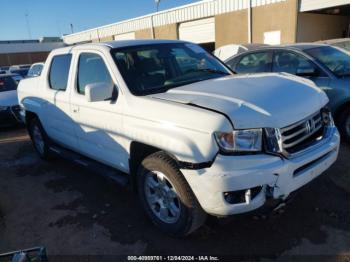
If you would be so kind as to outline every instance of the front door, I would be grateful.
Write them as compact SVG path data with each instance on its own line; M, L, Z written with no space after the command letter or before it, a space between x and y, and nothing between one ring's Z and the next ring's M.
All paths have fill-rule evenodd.
M329 90L330 79L328 75L321 69L315 64L306 57L296 53L289 51L282 50L274 52L273 65L273 72L284 72L303 77L309 79L315 83L316 85L327 93L328 88Z
M83 52L78 54L78 58L75 65L76 71L76 78L74 91L72 91L71 104L72 102L72 114L76 123L76 134L78 139L79 151L83 154L94 159L119 169L127 171L128 167L128 162L127 153L123 148L121 144L122 136L122 107L120 99L118 99L117 88L111 77L110 71L103 57L103 54L96 52ZM113 96L108 101L90 102L86 99L85 93L85 89L88 84L105 83L116 89Z

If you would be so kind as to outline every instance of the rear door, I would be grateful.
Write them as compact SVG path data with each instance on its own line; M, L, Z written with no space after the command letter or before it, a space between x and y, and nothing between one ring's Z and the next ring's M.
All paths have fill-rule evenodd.
M45 79L43 79L45 89L43 93L45 101L42 101L43 108L42 109L43 123L45 130L52 139L61 144L69 148L77 148L77 141L74 129L74 122L70 114L71 109L70 104L70 87L72 75L71 68L72 54L68 53L69 54L59 54L52 57L49 69Z

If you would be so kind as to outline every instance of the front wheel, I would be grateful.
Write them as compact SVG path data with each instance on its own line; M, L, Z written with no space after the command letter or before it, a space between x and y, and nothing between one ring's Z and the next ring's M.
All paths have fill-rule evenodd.
M348 143L350 143L350 108L346 108L341 114L339 120L339 127L343 140L347 142Z
M206 215L199 204L190 187L180 171L176 165L175 161L162 152L158 152L149 156L142 162L137 174L138 190L139 195L142 206L153 223L164 232L173 236L181 237L189 234L201 226L205 221Z
M34 147L36 151L42 159L47 160L51 157L49 146L49 140L38 118L34 118L29 122L28 126L28 130Z

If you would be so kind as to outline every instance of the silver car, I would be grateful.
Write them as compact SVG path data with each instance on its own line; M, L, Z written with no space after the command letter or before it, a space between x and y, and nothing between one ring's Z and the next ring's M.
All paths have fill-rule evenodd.
M350 52L350 38L344 38L340 39L334 39L322 41L317 42L319 43L326 44L345 49L345 50Z
M334 115L337 124L342 133L344 141L350 142L350 53L340 48L322 44L297 44L293 45L274 47L264 47L257 50L246 52L229 58L225 62L233 71L239 74L270 72L284 72L310 79L319 87L326 92L330 100L330 107Z

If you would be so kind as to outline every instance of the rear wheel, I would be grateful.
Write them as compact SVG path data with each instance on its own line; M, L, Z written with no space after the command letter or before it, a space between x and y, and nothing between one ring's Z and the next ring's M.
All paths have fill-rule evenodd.
M348 143L350 143L350 108L346 108L341 114L339 118L339 127L343 140L347 142Z
M34 147L36 151L42 159L47 160L51 157L49 146L49 140L38 118L31 119L28 125L28 130Z
M163 152L158 152L149 156L144 160L139 168L137 175L138 189L141 204L153 223L164 232L173 236L184 236L192 232L201 226L205 221L206 215L200 206L190 187L180 171L177 167L175 162Z

